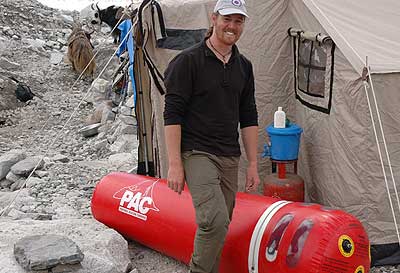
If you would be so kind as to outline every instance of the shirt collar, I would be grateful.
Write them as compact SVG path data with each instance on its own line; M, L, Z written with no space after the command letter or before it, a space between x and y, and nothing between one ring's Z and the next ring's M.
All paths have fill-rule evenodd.
M212 50L207 46L206 41L209 38L207 38L202 41L202 47L204 48L205 56L210 57L216 57L216 56ZM232 53L230 59L228 63L232 61L234 59L239 55L239 50L235 43L232 47Z

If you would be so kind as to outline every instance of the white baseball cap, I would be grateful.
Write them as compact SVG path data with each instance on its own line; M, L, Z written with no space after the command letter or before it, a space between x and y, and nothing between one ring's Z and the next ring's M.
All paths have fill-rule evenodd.
M245 1L243 0L218 0L215 6L214 11L215 12L217 12L222 15L239 14L249 17L245 6Z

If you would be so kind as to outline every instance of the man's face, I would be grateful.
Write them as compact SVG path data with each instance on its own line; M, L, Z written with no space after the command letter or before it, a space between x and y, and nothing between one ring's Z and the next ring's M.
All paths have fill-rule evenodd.
M216 38L222 43L230 46L236 43L239 39L242 33L244 27L245 19L244 15L239 14L225 15L213 14L212 17Z

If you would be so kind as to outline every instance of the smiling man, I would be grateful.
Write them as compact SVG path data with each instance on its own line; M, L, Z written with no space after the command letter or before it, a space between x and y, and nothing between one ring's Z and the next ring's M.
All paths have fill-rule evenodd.
M249 192L255 190L259 182L257 167L257 138L258 132L257 113L254 94L254 78L251 62L241 55L236 45L243 31L247 15L244 0L218 0L211 16L212 25L204 41L178 54L170 63L165 72L165 82L166 90L164 118L169 167L167 180L170 188L180 195L186 181L191 194L196 214L197 229L189 272L198 273L218 273L220 256L231 219L238 187L238 168L240 153L238 128L240 124L242 138L248 162L246 177L245 191Z

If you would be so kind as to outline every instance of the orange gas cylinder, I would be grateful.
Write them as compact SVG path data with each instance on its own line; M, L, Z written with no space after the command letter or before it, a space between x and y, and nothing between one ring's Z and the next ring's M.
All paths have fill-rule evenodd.
M276 173L269 175L265 178L264 183L264 195L290 201L300 202L304 202L304 181L301 177L296 174L288 173L290 174L285 174L285 178L279 178L279 174Z

